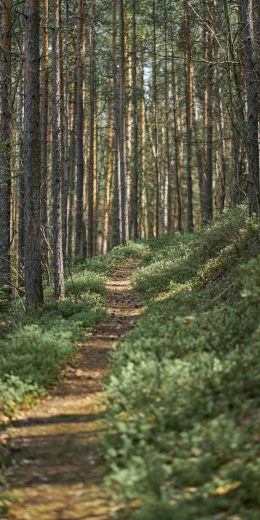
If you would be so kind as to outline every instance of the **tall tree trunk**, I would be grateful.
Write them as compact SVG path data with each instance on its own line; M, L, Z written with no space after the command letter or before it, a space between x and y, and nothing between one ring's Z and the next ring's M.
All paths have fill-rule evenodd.
M133 172L132 176L133 184L132 189L131 212L131 237L136 241L138 237L138 211L139 203L138 205L139 191L139 172L140 164L139 160L138 133L139 126L138 115L138 102L137 79L137 55L136 40L137 36L136 17L136 0L132 0L132 74L132 93L133 115L133 157L132 164Z
M48 239L48 209L47 205L48 199L48 103L49 95L48 97L49 83L49 66L48 59L49 49L48 26L48 11L49 7L48 0L44 0L43 5L42 30L42 53L41 86L40 120L41 132L41 197L40 201L41 207L41 221L42 245L43 261L44 265L48 265L48 245L47 247Z
M66 262L67 240L67 229L68 191L68 160L67 155L68 147L68 119L66 99L66 90L67 85L65 85L64 61L66 59L68 52L67 43L67 39L60 38L60 57L61 93L60 98L61 96L61 158L62 170L61 187L62 221L62 243L64 264ZM63 47L63 39L65 41Z
M53 202L52 211L53 255L53 267L54 289L54 294L56 298L61 299L64 297L64 274L63 259L62 236L62 173L62 139L61 116L61 7L60 0L55 0L54 5L54 23L52 43L52 204Z
M206 149L205 172L205 224L209 223L213 217L213 100L214 78L213 55L213 18L214 0L210 0L207 4L207 11L208 15L206 19L207 34L206 38L207 56L207 73L206 80L207 102L207 108L206 106L207 114L206 137Z
M226 146L224 128L225 128L224 121L223 107L222 98L222 92L221 87L218 91L217 95L218 107L217 105L218 115L218 131L220 142L221 167L221 182L220 205L220 211L223 211L225 206L226 194L227 171L226 150Z
M154 152L155 174L155 188L156 192L155 213L155 220L156 236L158 237L160 233L160 176L159 171L158 148L158 101L157 78L157 46L156 23L156 15L155 0L153 0L153 62L152 81L153 85L152 87L153 109L153 138Z
M1 141L0 160L0 170L1 174L0 181L0 287L6 287L10 292L11 278L10 235L10 208L11 186L11 42L12 20L12 0L5 0L2 8L1 49L1 71L2 75L1 82L1 98L2 112L0 137Z
M77 25L77 129L76 133L77 147L77 194L76 217L76 230L75 237L76 235L75 254L77 256L82 256L83 252L84 234L84 197L83 193L84 179L84 148L83 144L84 126L83 92L83 31L84 27L83 10L83 0L78 0L77 15L78 20Z
M76 141L77 103L77 82L75 78L73 93L72 91L69 110L70 120L70 140L68 158L69 162L69 166L68 189L69 198L68 203L68 259L71 264L73 257L73 230L75 229L74 224L75 195L75 184L76 162Z
M173 112L174 141L175 166L175 184L177 207L177 226L176 224L177 231L182 232L182 209L180 189L179 171L180 161L179 155L180 155L179 147L178 128L177 105L177 97L176 80L175 63L175 59L173 43L173 34L172 37L171 65L172 92L173 100L172 98ZM173 30L173 27L170 28Z
M112 183L113 165L113 130L112 107L112 103L110 103L108 119L107 138L107 159L105 181L104 197L103 208L103 231L102 235L103 241L102 250L103 254L107 253L110 247L109 233L110 225L110 216L111 194Z
M25 127L24 138L24 160L25 182L25 279L26 299L27 307L30 309L36 308L43 300L42 276L41 265L40 230L40 120L40 96L39 73L39 0L25 0L25 49L24 82L25 101L24 120Z
M253 0L241 0L243 31L243 36L245 52L245 63L247 94L247 143L248 151L249 177L248 181L249 185L249 210L251 215L253 212L260 213L260 198L259 165L259 135L258 120L259 116L258 109L257 74L256 67L256 63L254 59L255 36L254 31L254 19Z
M89 124L90 128L89 141L89 157L88 180L88 247L87 245L88 256L92 256L95 254L96 246L96 231L97 225L96 221L97 215L96 209L97 199L97 182L96 159L96 117L97 109L96 86L96 65L95 61L96 57L95 29L96 17L96 4L95 0L92 0L91 26L90 29L90 65L89 74L90 96L90 119Z
M25 223L24 219L25 213L25 201L24 168L24 71L23 71L21 80L20 85L20 137L19 141L20 145L20 154L19 152L20 157L19 168L20 172L19 181L19 220L18 235L19 233L18 242L18 277L19 287L24 287L24 259L25 237Z
M166 232L170 233L173 229L173 185L171 171L171 163L170 140L170 114L169 91L169 75L168 68L169 64L168 47L168 33L167 10L167 1L165 0L164 7L165 26L164 29L164 45L165 59L164 82L165 113L165 144L166 148L165 153L165 160L166 168L165 177L166 175L165 182L166 193L165 196L165 224Z
M122 231L121 210L121 185L119 161L119 109L118 105L119 93L118 70L118 66L117 23L117 4L118 0L113 0L113 34L112 38L113 60L113 96L114 118L114 183L113 206L113 233L112 242L113 246L119 245L121 240Z
M186 169L188 206L187 211L187 227L188 231L192 232L194 228L193 219L193 198L192 175L192 124L193 120L192 97L192 80L191 57L190 25L190 8L187 0L184 0L184 25L185 53L185 87L186 109Z
M121 240L122 244L126 244L128 241L128 235L129 231L128 226L128 211L127 188L126 141L126 103L125 80L125 39L124 0L119 0L119 37L120 41L119 52L119 146L120 168L121 194L121 213L122 233Z
M141 238L148 238L148 214L147 191L146 162L146 107L144 87L144 51L142 51L141 63L142 67L141 74L141 89L140 112L141 126L140 130L141 136L140 135L141 143L141 168L140 191L140 210L141 216L140 220L142 225L140 226L141 230Z

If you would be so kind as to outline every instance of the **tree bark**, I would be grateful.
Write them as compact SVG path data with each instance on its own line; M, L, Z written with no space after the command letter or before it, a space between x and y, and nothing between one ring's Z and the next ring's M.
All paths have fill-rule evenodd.
M48 249L47 242L49 233L48 230L48 156L48 104L49 95L48 97L49 83L49 66L48 59L49 49L48 26L48 11L49 9L48 0L44 0L43 6L42 29L42 46L43 50L41 76L41 92L40 115L41 139L41 197L40 201L41 207L41 222L42 244L43 261L44 265L48 265Z
M254 29L254 19L253 0L241 0L243 32L243 37L245 52L245 63L247 94L247 142L248 152L249 174L248 184L249 188L248 192L249 200L249 210L250 214L255 213L260 214L260 198L259 165L259 135L258 120L259 116L258 109L258 100L256 63L254 57L255 38Z
M61 121L61 30L61 9L60 0L55 0L54 7L54 22L52 42L52 205L52 227L53 239L52 243L53 251L53 267L54 289L54 296L59 299L64 298L64 275L63 258L62 235L62 174L62 134Z
M9 293L11 284L11 269L10 240L11 180L11 126L12 122L11 109L11 42L12 20L12 0L6 0L3 6L2 17L1 40L1 70L2 74L1 83L1 98L2 112L0 136L1 141L0 160L0 170L1 174L0 181L0 288L5 287Z
M193 219L193 197L192 174L192 124L193 120L192 97L192 82L191 59L190 23L190 8L187 0L184 0L184 28L185 50L185 87L186 109L186 168L187 190L187 203L188 207L187 212L187 228L189 232L192 232L194 228Z
M84 185L84 147L83 143L84 127L83 91L83 31L84 27L83 14L83 0L78 0L77 13L77 90L77 128L76 132L77 154L77 198L76 211L75 256L83 256L84 232Z
M168 33L167 10L167 1L165 0L164 7L165 26L164 29L164 47L165 57L164 80L164 88L165 110L165 163L166 167L165 176L165 231L169 233L173 230L173 187L171 167L170 135L170 110L169 87L169 73L168 68L169 64L168 47Z
M152 82L153 114L153 138L154 152L155 174L155 188L156 192L155 211L155 220L156 236L158 237L160 233L160 175L159 171L158 148L158 101L157 78L157 46L156 23L156 17L155 0L153 0L153 57Z
M206 36L207 60L206 90L207 94L207 108L206 106L207 114L206 137L205 180L205 224L209 223L213 217L213 99L214 79L213 56L213 18L214 0L210 0L208 3L206 8L208 13L206 20L207 31Z
M96 210L97 200L97 173L96 169L97 164L96 157L97 150L96 135L97 93L96 90L96 65L95 61L96 57L95 29L96 17L96 4L95 0L92 0L92 11L90 33L90 65L89 74L90 96L90 119L89 123L90 127L89 142L89 157L88 180L88 241L87 250L88 256L94 256L96 249L96 236L97 224L96 220L97 216Z
M119 159L119 109L118 104L119 92L118 69L118 48L117 41L118 37L117 32L117 4L118 0L113 0L113 22L112 20L113 28L112 44L113 60L113 90L114 132L113 144L114 148L114 183L113 206L113 231L112 242L113 246L119 245L121 241L122 230L121 211L121 185Z
M132 162L133 166L133 173L132 178L133 184L132 188L131 213L131 236L134 240L138 240L138 211L139 203L138 205L139 193L139 175L140 163L139 159L138 132L139 128L138 111L138 102L137 79L137 44L136 40L137 36L136 17L136 0L132 0L132 74L132 94L133 116L133 158Z
M27 308L32 309L36 308L43 300L40 236L40 127L40 96L39 73L39 0L25 0L25 31L26 35L25 42L24 86L25 98L24 122L25 126L24 141L25 197L25 278L26 300Z
M128 211L127 188L126 141L126 103L125 80L125 36L124 5L124 0L119 0L119 38L120 42L119 51L119 143L120 171L121 193L121 223L122 227L121 244L127 244L129 236L128 221Z

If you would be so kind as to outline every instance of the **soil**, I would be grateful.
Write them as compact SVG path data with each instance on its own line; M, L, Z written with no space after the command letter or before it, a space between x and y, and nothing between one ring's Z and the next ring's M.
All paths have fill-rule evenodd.
M32 410L23 414L13 422L9 430L13 463L7 472L8 492L11 498L8 512L2 520L111 520L118 507L111 501L102 484L105 471L101 452L98 441L104 430L103 414L104 410L102 381L108 369L110 351L115 348L120 338L131 328L141 312L142 303L131 287L131 275L139 261L131 258L121 266L108 281L107 321L97 325L93 333L86 335L80 346L80 353L75 363L67 367L62 384L54 390Z

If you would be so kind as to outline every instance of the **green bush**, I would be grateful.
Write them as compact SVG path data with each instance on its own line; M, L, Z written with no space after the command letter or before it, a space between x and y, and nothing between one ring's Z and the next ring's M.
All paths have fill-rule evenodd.
M73 274L66 280L65 285L65 291L67 296L73 296L76 300L82 298L82 295L87 292L94 292L99 294L104 295L106 291L105 284L105 277L102 275L95 272L91 271L84 270Z
M42 395L50 385L60 377L61 370L76 352L76 342L82 338L83 333L91 331L94 324L105 317L104 307L106 292L106 276L110 273L127 258L145 255L147 245L130 243L128 246L116 248L106 255L78 261L73 267L65 281L66 299L60 302L52 300L49 287L46 291L46 303L36 311L25 314L13 307L13 314L16 314L11 331L0 340L0 414L12 417L22 406L32 404L38 396ZM0 293L0 309L10 313L10 302L6 298L4 294Z
M159 241L160 247L149 245L156 258L149 254L135 278L136 285L146 297L151 293L158 296L149 302L147 310L112 356L112 373L107 384L107 415L108 433L105 440L105 453L113 489L128 502L136 498L144 504L133 516L139 520L168 519L202 519L239 517L254 520L259 517L260 451L260 422L259 418L260 392L260 266L259 247L260 225L246 217L242 209L228 212L209 227L191 238L178 236ZM173 246L176 239L176 254Z
M216 219L212 225L193 235L187 234L178 234L156 240L154 246L150 245L151 253L146 258L146 264L136 271L133 279L135 286L144 296L149 298L169 289L171 282L178 283L183 283L191 279L196 275L200 268L204 268L205 263L211 259L215 259L222 250L227 247L236 240L240 241L244 233L250 233L248 228L256 226L251 222L249 222L246 216L246 211L243 207L230 211L226 212Z

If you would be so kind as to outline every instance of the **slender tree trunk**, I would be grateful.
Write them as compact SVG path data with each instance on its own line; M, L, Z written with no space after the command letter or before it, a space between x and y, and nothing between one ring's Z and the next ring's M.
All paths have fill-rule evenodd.
M206 79L207 99L207 114L206 137L206 150L205 173L205 224L209 223L213 217L213 99L214 79L213 56L213 20L214 0L210 0L207 5L207 9L208 15L206 20L207 22L207 35L206 39L207 53L207 75Z
M164 43L165 59L164 82L165 113L165 143L166 147L165 154L166 174L165 183L166 190L165 203L165 224L166 232L170 233L173 229L173 186L171 170L171 163L170 140L170 110L169 87L169 73L168 69L169 65L168 46L168 33L167 10L167 1L165 0L164 7L165 26L164 29Z
M255 45L253 0L241 0L243 31L243 36L245 52L245 63L247 94L247 142L248 152L249 174L248 185L249 183L249 209L251 215L253 212L260 213L260 194L259 171L259 135L258 120L259 116L258 109L258 100L256 63L254 59L254 49Z
M107 136L107 163L106 168L105 187L104 191L103 214L103 241L102 239L103 244L102 248L103 254L107 253L110 247L109 233L110 225L110 215L111 193L112 182L113 166L113 130L112 107L112 103L109 109L108 123Z
M10 291L11 281L10 232L10 218L11 178L11 81L11 42L12 20L12 0L5 0L2 8L1 47L1 97L2 113L0 135L1 142L0 159L0 239L0 288L5 287Z
M127 194L126 147L126 103L125 80L125 32L124 9L124 0L119 0L119 37L120 41L119 52L119 146L120 168L121 192L121 211L122 233L121 240L122 244L126 244L128 241L128 235L129 231L128 226L128 207Z
M132 0L132 32L133 30L132 39L132 93L133 115L133 162L132 160L133 168L133 173L132 177L133 181L131 207L131 236L136 241L138 237L138 209L139 205L138 201L139 195L139 175L140 163L139 159L138 132L139 128L138 111L138 102L137 79L137 57L136 40L137 36L136 17L136 0Z
M41 265L40 230L40 96L39 73L39 0L25 0L25 53L24 76L25 107L24 116L25 131L24 136L25 201L25 277L26 299L27 307L30 309L36 308L43 300L42 276Z
M199 121L196 116L195 109L193 109L194 127L195 150L196 152L196 159L198 178L199 191L200 205L200 225L203 225L204 205L203 191L204 181L203 175L204 165L204 142L202 147L200 143L199 125ZM193 101L193 107L195 104ZM193 97L194 99L194 92Z
M118 70L118 57L117 34L117 4L118 0L113 0L113 37L112 41L113 55L113 88L114 124L114 183L113 206L113 235L112 242L113 246L120 244L122 232L121 209L121 185L119 161L119 109L118 105L119 93Z
M54 7L54 23L52 43L52 204L53 202L52 211L53 255L53 267L54 289L54 294L56 298L61 299L64 297L64 275L63 258L62 235L62 167L62 139L61 116L61 37L61 7L60 0L55 0Z
M68 128L68 120L66 98L66 88L65 81L66 81L64 69L64 62L68 54L67 41L65 37L64 47L63 44L63 39L64 38L60 37L60 56L61 96L60 94L61 100L61 161L62 167L61 190L62 218L62 242L64 265L66 261L67 241L67 220L68 198L68 165L67 150Z
M96 160L96 114L97 110L96 87L96 66L95 59L96 49L95 38L96 6L95 0L92 0L92 10L90 34L90 66L89 73L90 95L90 119L89 123L90 127L89 142L89 157L88 180L88 247L87 245L88 256L92 256L95 254L96 244L96 221L97 215L96 211L97 197L97 183Z
M221 167L221 182L220 205L220 211L223 211L225 206L226 194L227 170L226 151L225 132L224 134L225 129L224 120L223 108L222 97L222 91L220 88L217 94L218 100L217 98L218 104L217 108L218 112L218 130L220 142Z
M49 73L49 62L48 58L49 50L48 25L48 13L49 5L48 0L44 0L43 5L42 30L42 53L41 86L40 120L41 134L41 198L40 202L41 206L41 222L42 244L43 261L44 265L48 265L48 245L47 247L48 239L48 209L47 205L48 201L48 107Z
M23 71L21 80L20 85L20 137L19 141L20 145L20 157L19 168L20 172L19 181L19 220L18 235L19 233L18 242L18 276L19 287L24 287L24 259L25 237L25 223L24 219L25 213L25 196L24 173L24 71Z
M70 127L71 129L70 134L69 157L69 166L68 191L69 195L68 206L68 258L70 263L73 258L73 240L74 220L75 198L75 184L76 162L76 140L77 102L77 83L75 79L74 84L74 90L71 96L70 117Z
M172 43L171 65L172 75L172 92L173 100L172 98L173 110L173 115L174 137L174 142L175 164L175 185L177 204L177 231L182 232L182 209L180 189L179 170L180 161L179 156L180 152L179 149L178 128L177 105L177 93L176 84L175 61L174 51L173 44L173 40Z
M77 15L78 19L77 26L77 129L76 133L77 151L77 194L76 217L76 230L75 237L76 235L75 254L77 256L82 256L83 252L84 234L84 197L83 193L84 179L84 148L83 144L84 126L83 92L83 31L84 27L83 12L83 0L78 0Z
M187 225L188 231L192 232L194 228L193 219L193 198L192 175L192 124L193 120L192 97L192 80L191 57L190 25L190 8L187 0L184 0L184 19L185 25L184 29L185 49L185 87L186 109L186 159L187 196L188 198L187 202L188 206L187 215Z
M146 107L144 87L144 53L142 50L142 55L141 62L142 66L141 77L141 89L140 112L141 126L140 130L141 134L141 172L140 193L140 197L141 201L140 208L141 218L140 220L142 224L141 229L141 234L142 238L148 238L148 214L147 191L146 163Z
M156 236L158 237L160 233L160 176L159 171L158 148L158 101L157 78L157 46L156 23L156 15L155 0L153 0L153 73L152 71L153 77L152 81L153 83L152 89L153 105L153 137L154 151L155 173L155 188L156 192L155 215L155 220Z

